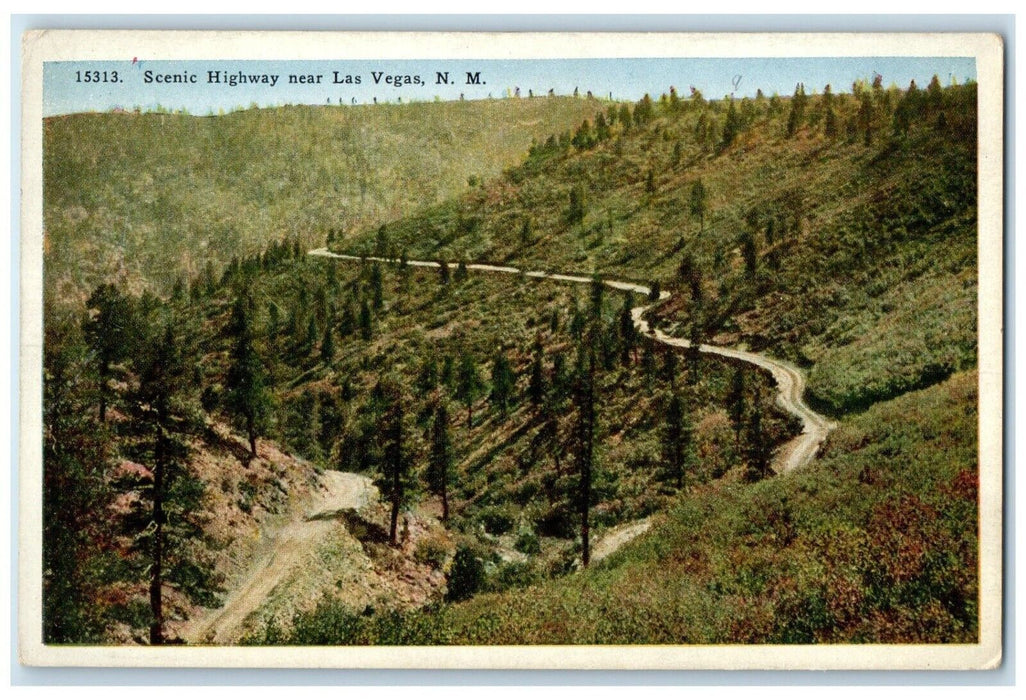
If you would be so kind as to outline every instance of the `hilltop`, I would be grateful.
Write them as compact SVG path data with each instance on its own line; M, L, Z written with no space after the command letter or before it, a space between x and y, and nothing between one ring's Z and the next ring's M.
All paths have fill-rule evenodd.
M169 291L176 280L200 275L208 264L218 271L235 257L248 255L285 236L321 242L327 230L347 231L397 218L442 201L522 160L533 141L571 127L603 108L598 100L557 97L342 107L296 106L245 110L214 116L161 113L92 113L52 117L44 120L44 209L46 282L63 298L82 301L96 284L116 280L137 290Z

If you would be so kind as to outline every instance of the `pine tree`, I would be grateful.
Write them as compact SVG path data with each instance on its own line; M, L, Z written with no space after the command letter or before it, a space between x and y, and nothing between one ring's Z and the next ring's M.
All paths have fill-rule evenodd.
M397 530L399 513L407 498L410 460L405 442L405 406L401 388L397 382L389 377L379 381L379 390L384 404L380 422L381 437L384 444L381 466L381 477L378 484L382 494L390 503L390 518L389 541L392 546L397 545Z
M317 341L319 334L315 315L311 315L308 321L305 337L303 343L304 354L308 354L312 352Z
M252 329L246 302L242 296L236 300L226 334L234 339L234 344L230 358L231 363L226 376L227 399L226 405L244 425L249 440L251 456L257 456L256 440L265 428L265 422L270 403L270 398L265 386L264 369L255 349Z
M736 440L740 441L740 436L746 411L745 390L745 381L743 369L737 368L733 375L730 388L726 400L728 415L734 428Z
M868 147L872 142L875 126L874 111L871 96L867 93L863 93L860 98L860 104L857 116L857 122L858 128L863 134L864 145Z
M418 374L416 385L418 391L420 395L425 396L431 393L438 385L438 368L436 356L432 351L424 359Z
M722 133L720 144L721 150L724 150L732 145L741 129L740 120L735 105L734 100L730 99L727 113Z
M383 281L381 268L379 263L376 260L371 267L370 281L372 294L372 305L374 310L380 310L383 306Z
M522 224L520 232L520 241L522 245L529 245L533 243L533 239L532 224L530 218L525 218Z
M747 275L750 279L754 280L757 271L758 259L758 253L757 246L754 235L749 231L745 231L741 236L740 244L742 256L745 264L745 270Z
M583 188L579 185L574 185L571 189L569 195L569 206L566 217L569 224L574 225L581 223L585 216L585 210L584 193Z
M166 496L165 483L170 463L175 457L169 434L171 419L171 406L174 383L182 369L179 365L173 335L169 326L163 342L158 345L152 363L140 381L140 397L148 401L154 429L152 504L151 519L153 529L151 550L149 595L152 620L150 627L150 644L157 645L164 643L164 625L163 602L165 526L164 500Z
M699 218L700 222L700 232L704 231L704 220L707 210L707 192L702 180L699 179L692 185L689 204L691 215Z
M145 443L146 461L152 465L152 483L145 495L149 503L148 521L139 540L148 558L149 596L151 618L149 639L152 645L165 644L163 589L166 583L173 584L193 601L211 605L216 604L212 596L211 567L208 563L189 556L188 546L202 531L195 517L203 494L203 483L189 472L187 465L188 447L182 435L189 430L188 416L182 391L187 363L171 323L166 323L162 332L155 335L147 348L135 358L139 380L134 402L137 422L150 437Z
M632 117L631 110L628 104L624 103L620 107L618 115L618 121L623 127L623 132L625 133L629 132L633 120Z
M315 402L318 407L319 426L316 435L320 454L324 458L331 458L345 422L346 415L340 401L341 391L324 390L317 392Z
M676 388L678 369L678 358L677 353L672 349L668 348L663 351L663 371L662 369L663 380L672 388Z
M618 108L616 104L610 104L607 109L606 113L608 122L611 127L616 124L618 120Z
M467 409L467 428L473 427L473 406L483 390L483 384L478 373L476 362L470 353L463 352L460 356L456 379L456 398L462 402Z
M762 427L762 415L759 390L756 389L751 412L744 427L745 456L748 464L747 479L753 481L768 477L770 473L770 447L767 443Z
M824 128L824 135L831 141L837 137L838 131L837 118L834 103L834 97L829 84L824 88L823 101L823 105L825 113Z
M661 294L661 283L657 280L655 280L650 283L650 290L647 296L649 302L654 302L659 301Z
M500 349L495 354L491 374L491 391L490 398L493 405L497 408L501 415L505 416L508 410L510 402L513 397L515 388L515 377L505 351Z
M703 327L703 323L701 309L696 309L691 323L688 329L688 337L689 345L684 352L687 363L687 380L689 385L693 385L697 383L701 361L701 332Z
M935 73L927 87L926 104L930 114L939 112L943 107L943 91L938 77Z
M428 474L428 482L433 493L442 499L442 522L448 521L449 516L448 487L453 456L449 437L448 414L444 400L438 403L434 416Z
M575 501L581 521L581 542L582 564L586 569L590 562L590 524L589 520L592 489L593 455L595 431L595 354L593 345L588 343L587 348L581 346L575 383L574 402L577 416L574 433L574 443L578 482L578 488Z
M600 277L596 274L592 278L590 285L590 312L593 320L597 320L601 319L604 290L605 285Z
M584 150L590 148L594 145L595 140L589 120L585 119L578 129L575 132L571 142L577 150Z
M543 362L544 348L539 337L535 342L532 362L528 386L528 396L532 404L537 407L543 404L547 392Z
M485 570L483 560L476 555L473 549L467 545L462 544L457 547L453 560L451 573L447 581L446 600L454 602L469 599L482 587L485 579Z
M267 330L268 336L273 337L277 335L279 328L281 311L275 302L270 301L267 308L268 312L268 326Z
M207 260L202 278L204 290L207 296L211 296L216 290L216 286L217 284L214 272L214 266L212 260Z
M805 93L803 84L799 83L791 100L790 111L787 124L787 137L792 138L802 126L804 122L807 97Z
M633 305L633 298L630 292L624 294L624 302L620 312L619 321L619 335L621 354L621 363L626 366L630 363L632 356L636 356L637 336L637 330L635 326L632 313Z
M654 114L653 101L647 92L637 104L634 111L634 121L636 126L643 126L653 119Z
M674 392L667 405L662 439L663 457L667 476L674 480L678 489L684 488L686 471L691 459L690 453L691 441L691 428L687 420L685 413L683 401L678 393Z
M694 304L700 304L703 300L703 295L702 272L695 259L691 253L686 253L682 258L678 268L678 277L690 292L691 300Z
M331 326L329 325L325 327L320 349L322 362L327 365L334 359L335 351Z
M643 342L642 358L641 363L642 369L642 373L645 379L646 389L651 392L653 379L655 374L655 359L653 349L653 342Z
M344 338L349 337L356 329L357 321L353 306L352 300L349 300L346 304L339 323L339 335Z
M362 299L360 306L360 315L359 322L361 337L364 341L369 341L372 337L372 317L369 305L365 299Z
M87 303L87 308L91 315L84 325L84 335L94 358L96 372L98 376L98 401L99 419L101 423L106 422L106 410L112 394L110 384L114 374L114 365L127 358L130 351L131 322L129 300L121 294L117 287L111 284L102 284L93 291Z
M383 257L387 255L389 247L389 241L387 231L385 226L381 225L376 233L375 244L373 254L377 257Z
M587 318L575 304L571 311L569 330L570 334L575 340L579 340L582 336L586 325L587 325Z

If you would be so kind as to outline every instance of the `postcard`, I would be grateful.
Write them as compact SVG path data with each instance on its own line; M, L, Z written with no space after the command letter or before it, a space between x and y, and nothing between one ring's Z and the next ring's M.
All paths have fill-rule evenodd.
M593 669L988 669L1000 665L1002 645L1003 42L986 34L678 34L43 31L24 36L21 235L19 650L22 664L59 666Z

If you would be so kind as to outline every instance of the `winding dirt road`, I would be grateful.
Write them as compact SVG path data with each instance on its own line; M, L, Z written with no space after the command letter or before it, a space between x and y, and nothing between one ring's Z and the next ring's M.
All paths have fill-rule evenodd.
M360 508L376 497L376 490L365 475L325 470L320 476L320 487L308 507L305 516L285 525L268 543L266 552L257 558L247 572L242 582L227 599L222 607L188 623L180 632L183 639L194 644L227 644L235 641L247 617L263 603L279 583L302 562L303 558L317 547L333 529L335 517L342 511Z
M772 466L775 472L784 473L803 466L812 461L826 437L836 424L809 408L803 400L805 381L802 371L788 363L760 354L738 349L702 344L698 346L699 352L740 360L770 371L778 388L776 401L779 406L802 421L803 431L776 452ZM635 326L641 334L671 347L691 348L690 340L670 336L658 329L651 329L643 315L655 305L669 299L671 295L668 291L661 291L658 302L633 309L632 316ZM528 277L583 284L592 282L592 277L535 271L525 271L515 267L475 263L466 264L467 270L509 274L522 274ZM324 248L309 251L310 255L350 261L368 260L392 264L401 263L396 259L377 257L365 257L333 253ZM604 285L614 289L632 292L647 296L652 291L649 287L631 282L603 279ZM440 262L410 260L405 264L415 267L440 268Z

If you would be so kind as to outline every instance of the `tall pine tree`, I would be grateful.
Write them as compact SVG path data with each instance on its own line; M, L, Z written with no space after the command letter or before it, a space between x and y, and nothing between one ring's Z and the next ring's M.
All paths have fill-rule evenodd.
M467 410L467 428L473 427L473 406L485 387L480 378L475 360L469 352L462 352L459 359L459 363L456 375L456 398L462 402Z
M596 423L595 404L595 366L596 362L594 344L588 343L579 348L579 354L575 385L574 400L576 411L576 420L574 432L574 445L578 482L578 486L575 500L580 519L582 565L586 568L590 562L590 508L592 496L594 445Z
M493 362L491 374L491 392L490 397L492 404L505 417L514 394L515 386L515 377L511 366L504 350L499 349L496 353Z
M241 296L235 302L226 335L234 339L226 381L227 393L227 405L244 426L249 442L251 455L255 457L257 453L256 439L266 428L267 415L270 405L270 395L265 385L264 368L255 348L253 330L246 299Z
M448 488L453 458L451 442L449 436L449 419L445 401L441 400L435 410L432 429L431 446L428 470L428 480L431 491L441 499L442 505L442 522L448 521L449 516Z

